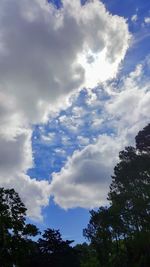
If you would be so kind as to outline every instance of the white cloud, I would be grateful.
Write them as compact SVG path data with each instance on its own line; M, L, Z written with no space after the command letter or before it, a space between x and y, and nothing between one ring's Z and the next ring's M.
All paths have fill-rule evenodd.
M78 129L81 125L82 127L83 121L83 120L77 116L75 115L76 116L71 116L63 115L59 117L59 121L63 127L67 128L70 131L76 133L78 132Z
M41 208L47 205L49 201L50 189L49 185L47 181L38 181L35 179L31 179L29 176L25 175L26 170L34 165L33 164L31 144L31 131L29 130L21 131L23 132L18 133L14 139L10 139L2 137L0 139L0 146L1 150L0 155L0 186L7 188L15 188L16 191L19 192L20 196L25 203L28 210L28 215L35 219L42 219Z
M139 19L138 18L137 14L134 14L131 18L132 23L133 22L135 22Z
M97 106L95 105L99 106L100 104L99 99L98 101L96 93L93 92L93 90L88 90L87 93L88 93L86 99L86 104L89 106Z
M53 173L53 178L51 184L51 193L54 197L54 201L60 206L64 208L80 207L91 208L107 204L106 199L110 184L114 166L118 160L118 152L128 145L134 145L134 139L139 130L149 123L150 105L150 81L146 74L150 66L148 57L145 61L138 65L135 70L125 77L122 78L117 88L113 88L113 82L111 90L114 90L112 95L111 93L109 99L103 102L103 114L105 114L105 119L104 123L115 133L112 135L100 135L93 145L87 145L83 150L74 152L65 165L59 173ZM95 100L97 102L96 97Z
M135 135L140 128L144 127L145 124L149 122L150 104L149 106L150 100L150 84L149 80L145 74L145 69L149 68L149 57L147 57L145 61L141 64L137 65L136 69L123 79L123 83L119 89L121 91L112 96L111 100L106 103L105 106L106 110L111 117L115 122L116 126L120 132L124 131L125 129L130 132L132 131L132 127L135 128L135 132L133 134ZM137 125L137 127L134 126Z
M60 154L57 156L65 156L66 155L66 151L60 148L58 148L54 150L56 152L54 153Z
M0 176L13 174L14 175L20 171L20 172L24 172L24 171L32 166L32 162L31 143L31 131L28 130L20 132L14 139L6 139L5 137L1 136L0 141L0 146L1 150L0 157Z
M86 113L84 109L81 107L76 106L72 109L73 117L75 118L79 118L83 117Z
M28 176L22 173L15 173L15 175L12 174L0 176L0 177L1 182L0 183L3 187L8 188L15 188L15 190L20 193L19 194L23 202L26 204L28 216L35 220L41 220L43 219L41 211L42 208L48 205L49 201L50 189L48 181L43 181L45 180L39 181L35 179L32 179Z
M95 85L99 82L116 75L120 62L122 61L129 45L129 33L127 24L124 18L113 16L106 11L104 5L97 0L91 1L81 8L79 0L72 1L64 0L62 9L58 10L43 0L13 0L1 0L0 19L0 119L1 123L0 136L0 143L1 147L0 154L0 186L10 186L15 187L21 195L29 209L30 216L41 218L41 207L48 204L49 190L49 184L45 181L39 181L32 179L26 175L27 169L33 165L31 142L31 124L42 122L47 118L47 114L51 108L58 106L64 107L66 102L65 98L75 90L77 90L86 85ZM97 73L91 81L89 75L90 67L92 71ZM104 63L105 73L103 72L101 67Z
M146 17L145 16L144 21L146 24L150 24L150 17Z
M89 143L89 138L82 136L78 136L77 139L78 140L80 145L88 145Z
M68 208L79 207L90 208L97 207L100 205L104 205L108 202L106 200L110 182L112 172L114 164L117 162L118 157L118 153L121 148L124 144L124 140L117 140L113 137L105 136L100 136L96 144L89 145L81 151L75 151L72 157L71 156L65 166L61 169L60 173L53 173L53 179L51 183L51 192L54 196L54 200L57 204L66 209Z
M2 33L1 40L1 44L6 48L0 52L0 72L1 88L10 95L14 95L16 107L22 111L31 121L35 122L43 119L43 114L47 111L49 104L54 105L63 97L74 90L84 85L88 85L88 80L92 75L88 71L90 64L85 66L84 62L78 62L79 55L89 57L89 51L95 55L95 65L99 64L94 71L94 65L91 65L91 71L93 70L96 74L95 80L92 85L96 85L98 81L103 81L104 77L100 70L105 68L103 64L108 64L108 69L106 66L107 78L114 77L118 69L118 65L124 57L128 47L129 41L129 34L127 24L125 20L118 16L112 16L106 11L104 5L97 0L90 2L81 8L78 0L74 2L63 1L64 5L63 9L57 10L50 5L44 5L45 1L41 1L33 0L34 1L24 0L19 1L1 0L1 11L0 28ZM106 58L99 62L99 54L101 58L101 54Z
M50 143L50 144L54 142L55 140L56 134L54 132L50 132L52 133L49 133L46 135L43 134L41 137L42 141L47 142L45 143Z
M91 125L94 130L97 129L99 129L102 123L103 123L103 119L99 118L95 117L97 118L93 118L92 125Z
M70 138L66 136L61 136L62 145L63 145L67 146L71 144Z

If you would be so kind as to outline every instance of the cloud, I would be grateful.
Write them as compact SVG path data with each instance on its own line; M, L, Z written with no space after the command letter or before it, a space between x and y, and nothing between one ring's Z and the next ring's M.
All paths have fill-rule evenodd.
M20 193L19 194L22 200L26 205L27 209L27 215L34 220L41 220L43 219L42 212L42 208L48 205L49 201L50 191L50 189L48 181L44 181L44 180L39 181L35 179L32 179L28 176L22 173L15 173L15 175L12 174L0 176L1 184L3 187L8 188L15 188L15 190Z
M49 201L50 189L48 181L37 181L36 179L32 179L25 174L28 169L33 166L32 152L31 143L31 130L21 131L23 132L18 133L14 139L7 139L3 137L0 138L0 146L1 150L0 155L0 186L7 188L15 188L16 191L19 192L21 198L25 203L28 210L28 215L34 219L38 220L42 218L41 212L41 208L47 205Z
M49 105L55 105L65 96L74 90L80 88L84 85L88 85L89 76L93 76L95 80L92 85L94 86L100 81L104 81L104 74L100 72L105 66L105 61L108 66L108 69L106 65L107 78L115 77L119 64L124 57L129 44L129 35L127 23L123 18L109 14L102 3L96 0L81 7L78 0L70 2L66 0L63 1L64 8L58 10L51 5L46 5L44 0L42 1L32 0L34 1L24 0L19 1L2 0L1 5L1 17L0 22L1 36L0 65L0 74L1 86L7 93L15 98L17 108L21 110L32 122L36 122L42 119L44 114L48 109ZM79 60L80 56L85 58L89 57L89 53L95 56L94 63L90 63L84 64L84 60ZM99 69L94 76L88 72L88 68L95 72L95 65Z
M75 114L75 116L71 116L63 115L59 117L59 121L61 125L71 132L77 133L80 126L81 128L83 124L83 120L80 117L79 115L78 118Z
M10 186L15 188L20 194L28 208L30 216L36 218L41 218L41 208L48 204L48 199L50 194L48 181L43 180L39 181L31 178L26 174L28 169L33 165L32 144L31 139L33 124L44 122L51 109L57 106L64 107L68 96L76 90L76 92L84 86L92 86L102 81L115 76L129 46L130 35L128 30L128 26L124 18L110 15L102 3L97 0L88 2L87 4L81 7L79 0L73 1L64 0L62 9L56 9L52 4L48 4L45 0L13 0L1 0L0 19L0 119L1 123L0 136L0 144L1 148L0 153L0 186ZM90 81L91 73L96 73L91 80Z
M146 17L145 16L144 21L146 24L150 24L150 17Z
M49 133L47 134L49 135L44 135L44 133L41 137L42 141L47 142L45 143L53 144L55 141L56 134L53 132Z
M88 145L90 140L89 139L89 138L81 136L78 136L77 139L79 143L79 144L85 146L83 145Z
M135 14L131 17L131 21L134 22L136 22L138 20L138 16L139 15Z
M96 139L94 144L90 144L80 151L75 151L71 157L70 157L61 171L52 175L53 178L50 186L51 193L54 197L54 201L64 209L76 207L92 208L107 204L106 198L111 180L111 176L113 173L113 169L118 160L118 152L128 145L134 145L134 139L139 130L149 123L150 105L150 82L147 73L149 73L150 64L149 56L146 60L136 66L135 70L123 77L114 84L107 83L103 86L108 87L112 89L110 90L105 89L108 93L107 98L103 100L103 111L100 115L101 119L103 119L103 125L99 124L99 132L105 132L106 134L102 134ZM97 103L98 93L95 99ZM95 124L95 129L97 128Z
M69 208L78 207L90 208L97 207L100 205L105 205L107 202L107 194L109 187L111 176L114 164L117 162L118 157L118 153L123 143L123 140L117 140L113 137L104 135L100 136L96 144L86 146L82 151L75 151L66 164L59 173L53 173L53 179L51 183L51 192L54 196L54 200L57 204L65 209Z
M117 89L121 91L113 95L110 100L105 105L105 109L111 117L111 119L115 122L116 126L121 133L125 129L128 131L132 131L132 127L137 126L134 135L135 135L140 128L144 127L145 124L149 122L150 102L150 83L147 74L146 74L149 70L150 66L149 61L149 56L142 63L137 65L134 71L127 76L122 79L122 83L120 86L120 88L115 88L115 92L117 92Z
M31 136L31 132L29 131L25 131L15 136L17 137L12 140L10 140L3 137L0 138L0 146L1 150L0 159L0 170L1 175L8 175L17 173L19 171L24 171L28 168L32 166L31 145L30 140Z

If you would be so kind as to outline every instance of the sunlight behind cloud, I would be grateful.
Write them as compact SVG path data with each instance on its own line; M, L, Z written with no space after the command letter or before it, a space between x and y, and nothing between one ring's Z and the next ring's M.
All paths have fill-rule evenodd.
M88 116L88 126L85 124L84 136L81 126L77 132L79 141L84 143L83 149L78 146L70 157L69 156L60 170L60 171L52 173L52 180L50 186L51 193L53 196L56 204L65 209L78 207L89 208L97 207L100 205L107 205L106 195L109 190L109 186L111 181L111 176L113 173L113 169L118 160L118 154L124 147L134 144L134 137L145 125L149 123L150 105L150 82L146 75L149 71L150 67L149 60L148 56L144 61L137 65L133 71L122 77L117 81L118 85L111 83L101 85L100 87L112 87L112 90L117 93L105 96L107 89L100 91L99 86L94 92L97 96L97 98L94 96L92 106L84 106L86 113L89 113L83 119L85 123ZM100 113L98 112L97 99L98 98L99 102L99 109L101 105ZM75 124L76 117L72 119L72 124ZM86 137L89 138L88 143L84 142ZM63 118L62 123L64 124L65 120ZM64 118L67 120L69 116ZM92 137L93 143L90 139Z
M88 1L83 7L79 0L62 0L62 8L58 9L53 5L44 0L1 0L0 17L0 95L3 99L0 104L0 119L1 123L0 138L0 143L3 149L0 152L0 186L10 186L15 188L19 192L25 203L30 209L30 216L35 218L41 218L42 207L47 205L50 194L49 188L50 184L44 178L44 174L39 181L37 175L31 177L28 175L28 169L34 166L34 155L32 149L32 132L34 125L47 122L52 109L54 113L70 104L68 100L71 94L77 95L84 86L92 87L97 85L99 82L114 78L121 63L124 58L129 46L130 35L127 22L124 18L117 15L113 15L107 11L104 4L98 0ZM78 129L82 127L83 124L81 119L74 125L72 119L68 122L68 116L61 115L62 124L66 124L64 128L71 134L77 134ZM43 133L44 137L41 139L43 143L50 143L50 137L47 133ZM82 144L89 141L81 138L77 141ZM3 160L5 151L5 161ZM29 193L31 189L32 194Z
M89 88L93 88L94 87L101 82L103 82L109 79L111 79L115 77L117 73L120 59L115 61L113 63L108 60L107 55L106 57L107 51L105 47L101 52L97 53L93 53L89 48L89 51L86 51L79 55L77 61L84 69L85 73L85 82L84 86Z

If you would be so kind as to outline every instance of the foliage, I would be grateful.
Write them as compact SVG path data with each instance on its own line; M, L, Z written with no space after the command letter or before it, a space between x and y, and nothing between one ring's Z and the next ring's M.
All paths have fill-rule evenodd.
M78 253L70 246L73 241L63 240L59 231L57 230L49 229L45 230L41 238L36 242L31 238L36 236L40 233L35 225L26 223L26 209L19 196L14 189L8 189L0 188L0 267L14 267L12 266L20 267L32 267L36 266L45 267L50 266L61 267L66 266L79 267Z
M27 243L31 241L26 238L29 236L35 235L38 233L38 229L34 226L26 224L25 220L26 213L26 209L19 196L14 189L8 189L0 188L0 266L12 266L12 264L19 264L26 259L27 255L29 252Z
M88 243L82 243L84 244L79 244L75 246L76 251L77 250L79 257L80 263L80 267L99 267L99 262L97 256L96 250L90 245L86 244Z
M91 211L91 218L87 228L84 231L84 235L89 239L96 250L99 258L100 266L116 266L148 267L150 259L150 125L147 125L136 137L136 147L127 147L119 153L119 162L114 169L114 173L108 196L110 203L110 207L100 207L98 211Z
M74 241L63 240L59 231L60 230L48 229L47 228L42 236L43 237L38 240L38 247L39 251L38 262L36 260L36 266L42 266L42 265L46 267L49 266L61 267L63 266L68 267L72 266L73 267L78 267L79 265L77 254L76 251L69 245Z

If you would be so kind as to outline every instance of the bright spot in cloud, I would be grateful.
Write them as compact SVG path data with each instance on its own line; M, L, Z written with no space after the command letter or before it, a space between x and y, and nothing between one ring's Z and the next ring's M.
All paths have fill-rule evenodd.
M94 87L99 83L115 76L120 64L124 58L129 46L130 35L127 22L124 18L119 16L110 14L106 9L104 4L98 0L89 1L82 6L80 0L62 0L62 8L59 10L45 0L1 0L0 15L0 116L1 127L0 132L0 186L9 187L14 187L19 193L29 211L30 216L36 218L41 218L42 207L48 205L50 193L50 182L45 180L44 173L42 179L38 180L36 175L31 177L28 174L28 169L34 166L34 154L32 148L32 133L34 125L46 122L52 114L57 113L59 109L64 109L70 104L69 99L72 94L77 95L83 86ZM61 114L61 121L58 121L58 125L63 125L64 129L71 134L77 135L78 131L83 125L82 119L76 117L83 116L84 112L80 109L70 116ZM56 136L43 131L40 141L44 146L48 145L55 144L57 137L57 131ZM90 96L88 101L90 106L95 105L95 96ZM65 144L70 144L70 136L61 140ZM80 137L79 144L88 143L88 140ZM38 136L35 135L34 140L38 140Z
M88 52L86 51L78 56L78 63L84 68L85 72L85 82L84 86L90 88L94 87L95 86L101 82L103 82L109 79L111 79L115 77L117 73L118 69L118 64L119 66L120 59L115 61L116 62L110 62L108 58L107 57L107 51L105 47L101 52L97 53L93 53L90 49Z

